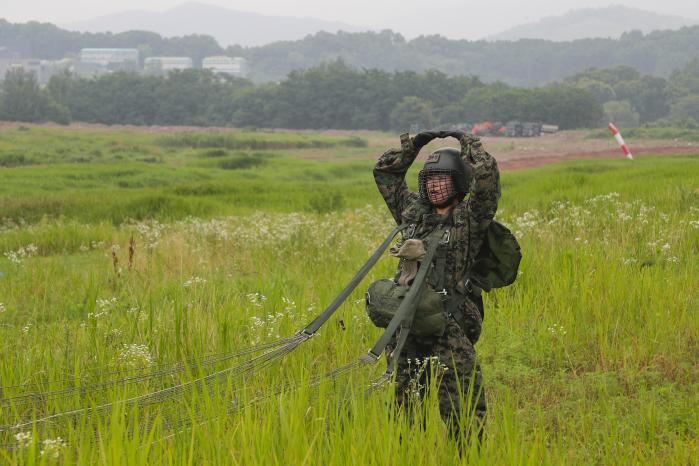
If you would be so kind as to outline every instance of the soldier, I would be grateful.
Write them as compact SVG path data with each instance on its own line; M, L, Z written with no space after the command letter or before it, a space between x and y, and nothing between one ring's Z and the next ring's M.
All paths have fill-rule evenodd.
M469 281L469 270L478 254L488 228L495 215L500 194L499 171L495 159L485 151L479 139L459 131L451 132L421 132L411 139L407 133L400 136L401 150L388 150L379 159L374 169L374 175L378 188L397 224L410 223L403 239L426 239L438 224L450 229L450 236L444 247L440 247L427 277L427 286L444 295L448 321L443 335L417 336L410 332L405 346L396 363L396 395L399 405L409 409L412 395L423 397L431 374L439 374L437 382L440 412L453 438L459 439L461 422L468 419L474 420L480 438L486 409L481 370L474 347L480 336L483 316L481 290ZM461 142L461 149L443 148L430 154L419 176L419 193L409 192L405 180L405 175L422 147L434 139L454 136ZM390 364L396 340L395 335L385 351ZM461 402L470 399L470 406L462 406Z

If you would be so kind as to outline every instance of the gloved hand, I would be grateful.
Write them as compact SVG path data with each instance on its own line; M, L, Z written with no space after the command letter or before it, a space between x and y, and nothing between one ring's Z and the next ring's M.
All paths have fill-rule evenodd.
M433 139L443 137L439 135L443 132L429 131L419 133L414 136L412 141L415 148L418 151L424 146L433 140Z
M438 136L442 138L451 137L457 138L455 139L460 140L465 136L465 132L460 130L453 130L451 131L440 131L440 136Z

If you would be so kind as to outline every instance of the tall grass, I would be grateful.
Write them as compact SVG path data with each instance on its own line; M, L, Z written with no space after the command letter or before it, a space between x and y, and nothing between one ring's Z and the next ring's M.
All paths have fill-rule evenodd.
M161 420L142 432L154 408L131 409L91 418L81 413L74 423L0 435L0 443L15 442L14 434L26 434L19 449L0 448L0 461L10 464L587 464L695 464L699 453L699 332L697 288L699 273L699 166L697 156L616 161L586 161L503 175L503 197L498 217L518 234L524 254L520 277L513 286L488 294L483 334L477 346L485 375L489 412L484 445L460 448L448 439L433 396L424 401L425 425L390 416L391 390L387 387L365 397L365 386L382 371L382 362L310 389L311 378L363 355L380 333L363 315L363 284L316 336L270 368L241 378L234 375L208 391L190 391L154 410L163 409ZM356 162L357 173L333 174L339 164L310 165L289 159L282 163L293 172L276 176L262 167L246 171L260 178L204 178L193 165L166 172L192 178L152 190L152 195L174 196L216 205L236 183L248 183L232 197L248 209L223 208L202 216L166 215L156 209L139 220L113 223L114 213L138 198L113 198L119 191L83 178L78 187L56 189L93 214L82 218L78 214L29 222L6 222L0 233L0 357L1 397L75 384L82 375L105 381L113 371L156 370L156 366L249 346L293 334L327 304L390 229L392 223L372 184L369 162ZM225 367L221 364L163 378L55 400L0 408L0 424L139 395ZM395 262L386 256L365 281L393 275ZM21 175L37 189L46 167L14 168L38 171ZM343 195L331 211L323 211L322 195ZM133 268L127 267L129 238L137 244ZM166 418L185 421L182 429L167 429L162 423ZM264 398L228 415L234 394L238 404ZM311 168L323 181L300 177ZM95 199L104 199L105 209L97 209ZM286 383L295 388L274 392ZM260 189L273 178L274 187ZM64 443L43 443L61 437Z

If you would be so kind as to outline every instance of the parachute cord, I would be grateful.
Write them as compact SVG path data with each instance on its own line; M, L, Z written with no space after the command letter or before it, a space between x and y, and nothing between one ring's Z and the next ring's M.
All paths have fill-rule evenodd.
M198 359L191 359L185 362L174 365L162 365L154 367L169 367L166 369L135 375L123 378L108 380L86 385L79 385L51 391L27 393L0 399L0 407L20 406L40 402L53 401L70 397L77 393L88 394L106 390L115 386L140 383L154 379L185 372L194 369L201 368L220 363L243 356L289 344L296 340L296 336L269 343L248 348L232 353L220 353L214 356Z
M103 404L93 408L82 408L58 413L31 421L9 426L0 426L0 431L17 430L38 424L52 422L57 419L67 417L72 418L84 414L101 413L110 410L115 406L124 407L135 405L141 407L155 403L159 403L183 393L185 389L192 387L200 389L203 384L210 386L214 381L219 380L225 375L232 373L236 376L240 376L250 371L260 364L264 364L268 359L276 359L287 354L308 338L302 335L297 335L289 341L286 346L271 351L244 362L193 380L160 390L124 400Z

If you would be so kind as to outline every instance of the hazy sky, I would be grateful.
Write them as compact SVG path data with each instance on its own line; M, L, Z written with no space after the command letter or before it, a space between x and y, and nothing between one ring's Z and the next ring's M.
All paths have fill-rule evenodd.
M450 38L476 39L501 31L515 25L535 20L545 16L562 14L572 9L620 4L656 12L699 19L699 1L693 0L592 0L526 0L470 1L442 0L366 0L199 0L203 3L215 4L235 9L273 15L292 16L307 16L331 20L337 20L360 26L378 29L390 28L410 38L418 35L439 33ZM0 5L0 17L15 22L37 20L59 23L85 19L129 9L165 10L186 0L1 0Z

